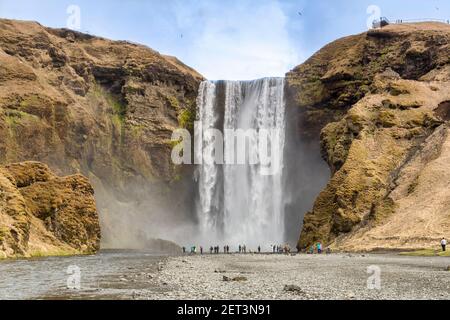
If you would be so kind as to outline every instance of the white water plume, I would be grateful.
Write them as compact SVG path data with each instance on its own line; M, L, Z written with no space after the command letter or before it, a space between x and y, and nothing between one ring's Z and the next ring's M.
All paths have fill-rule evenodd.
M283 175L283 160L285 136L284 78L266 78L253 81L220 81L214 82L206 81L201 84L197 103L199 108L199 120L202 124L203 133L210 129L217 129L223 132L249 129L259 133L264 131L277 132L277 139L270 140L267 147L272 158L280 168L271 174L262 174L262 164L249 162L242 164L219 164L203 162L197 169L198 188L197 213L200 229L199 237L201 242L208 246L214 241L219 241L230 245L245 244L254 248L259 245L267 247L271 244L281 244L284 240L284 230ZM196 157L213 156L216 138L208 134L196 134L195 138L201 140L201 147L197 151ZM260 134L247 140L245 157L248 161L255 153L258 159L262 161ZM235 136L224 134L223 144L225 151L236 150Z

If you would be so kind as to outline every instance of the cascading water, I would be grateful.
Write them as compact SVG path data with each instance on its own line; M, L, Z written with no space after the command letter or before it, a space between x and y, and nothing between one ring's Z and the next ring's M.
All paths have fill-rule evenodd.
M283 154L285 138L285 121L284 78L265 78L253 81L206 81L201 84L197 103L199 110L199 120L201 124L201 130L197 130L195 138L197 146L195 150L196 158L214 157L220 149L224 150L225 164L204 161L197 168L198 189L197 212L200 228L199 236L205 245L211 245L210 241L220 241L231 245L244 244L248 246L279 244L284 241L284 220L283 185ZM236 132L249 133L244 141L244 152L238 141ZM216 134L211 134L210 129L215 129L223 134L223 146ZM268 170L269 162L262 161L270 158L270 170Z

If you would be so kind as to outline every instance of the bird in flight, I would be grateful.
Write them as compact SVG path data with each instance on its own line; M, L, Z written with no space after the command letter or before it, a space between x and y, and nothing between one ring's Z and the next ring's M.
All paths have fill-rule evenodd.
M299 11L298 13L301 17L302 16L302 12Z

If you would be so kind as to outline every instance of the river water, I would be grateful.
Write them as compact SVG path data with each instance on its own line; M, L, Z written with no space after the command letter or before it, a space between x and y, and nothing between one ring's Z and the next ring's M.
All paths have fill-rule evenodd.
M131 299L139 297L141 291L151 291L162 292L164 288L157 280L156 274L164 261L166 257L145 252L131 251L107 250L91 256L52 257L23 260L10 260L0 261L0 299L111 299Z

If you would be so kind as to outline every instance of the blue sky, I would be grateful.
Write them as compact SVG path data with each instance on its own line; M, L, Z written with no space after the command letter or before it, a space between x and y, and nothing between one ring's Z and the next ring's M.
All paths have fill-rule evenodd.
M266 0L120 0L39 0L0 0L0 17L27 20L35 20L50 27L66 27L69 16L66 9L71 5L77 5L80 9L80 31L114 39L128 40L145 44L162 53L176 56L187 64L193 67L209 79L253 79L268 76L281 76L329 42L343 36L362 32L367 29L367 21L374 13L367 8L372 5L380 7L381 15L393 19L420 19L425 18L450 19L450 1L446 0Z

